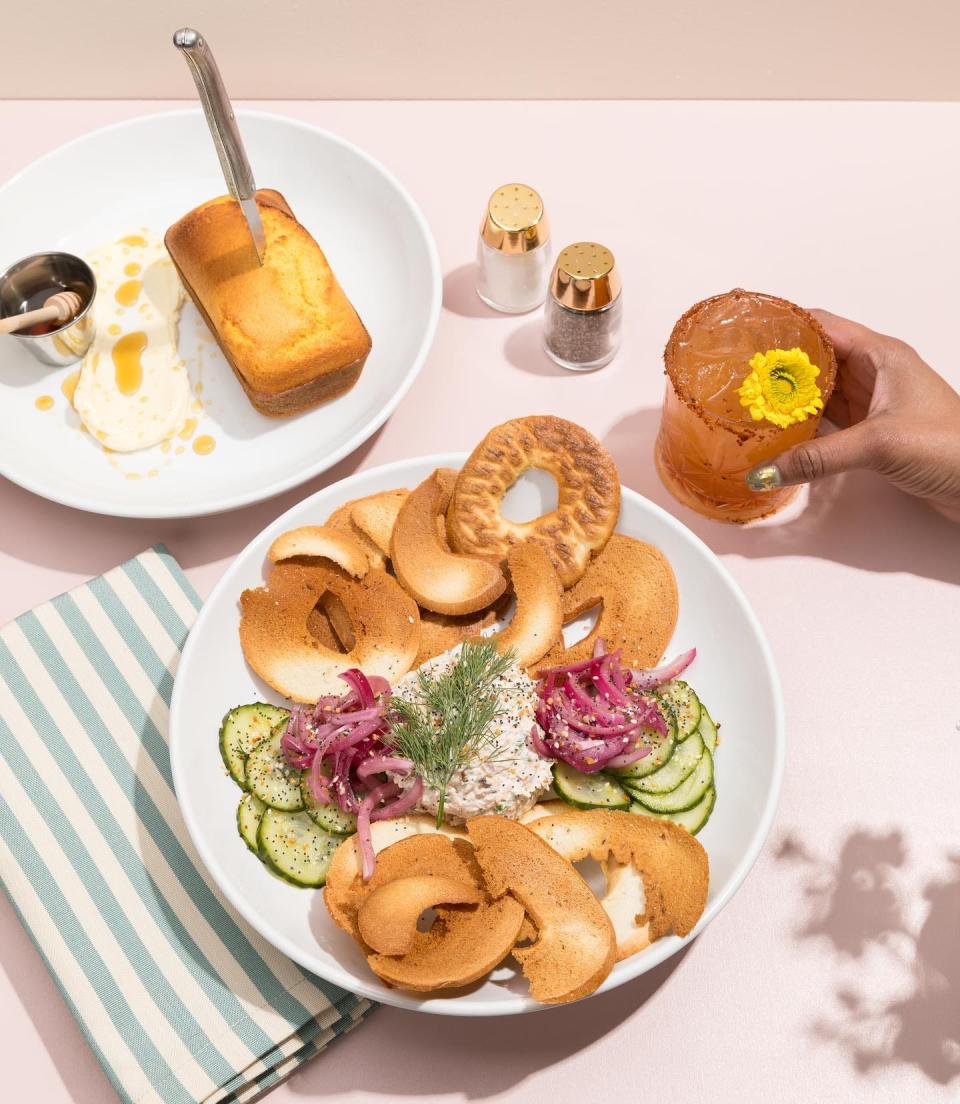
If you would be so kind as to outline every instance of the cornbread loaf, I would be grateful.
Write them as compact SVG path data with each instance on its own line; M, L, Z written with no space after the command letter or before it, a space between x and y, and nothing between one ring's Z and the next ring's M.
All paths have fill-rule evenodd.
M297 220L280 192L262 188L255 194L266 237L266 258L260 266L241 209L231 197L223 196L196 207L167 230L165 244L187 290L205 320L255 409L268 416L293 415L343 394L356 383L371 348L370 336L334 275L321 248Z

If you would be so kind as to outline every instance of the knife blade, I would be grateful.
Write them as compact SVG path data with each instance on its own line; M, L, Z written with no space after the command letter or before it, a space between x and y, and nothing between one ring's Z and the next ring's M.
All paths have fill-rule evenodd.
M256 186L232 107L211 49L206 41L198 31L188 27L177 30L173 37L173 44L184 56L194 80L221 165L229 194L237 199L250 233L259 264L263 264L266 254L266 241L261 217L255 199Z

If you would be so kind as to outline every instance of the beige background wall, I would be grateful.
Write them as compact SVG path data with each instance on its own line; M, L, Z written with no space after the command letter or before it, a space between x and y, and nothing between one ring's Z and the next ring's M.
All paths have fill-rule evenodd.
M186 22L205 32L215 48L231 95L241 98L769 98L960 99L960 2L954 0L485 0L143 0L1 0L5 28L0 43L0 98L188 98L194 95L187 71L170 44L171 31Z

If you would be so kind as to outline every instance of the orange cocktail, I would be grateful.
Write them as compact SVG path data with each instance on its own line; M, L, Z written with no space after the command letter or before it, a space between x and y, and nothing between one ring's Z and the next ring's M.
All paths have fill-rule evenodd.
M751 370L750 359L769 350L800 350L819 371L816 382L824 406L832 393L836 374L836 362L832 344L817 321L802 308L774 296L737 289L697 304L677 322L664 353L667 381L661 426L655 449L655 460L662 482L679 501L706 516L734 522L754 520L780 509L797 491L796 486L758 493L750 490L744 480L749 469L814 436L820 421L820 410L784 427L765 420L754 420L750 410L741 403L740 389Z

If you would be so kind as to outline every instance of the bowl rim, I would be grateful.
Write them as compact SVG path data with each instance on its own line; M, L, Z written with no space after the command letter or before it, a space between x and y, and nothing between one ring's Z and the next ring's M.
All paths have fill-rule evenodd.
M304 483L328 470L374 435L395 411L420 373L432 347L441 313L443 280L437 245L422 209L400 180L376 158L357 145L326 129L281 113L238 107L236 114L241 126L245 119L257 119L307 132L347 151L383 178L398 194L409 211L426 249L431 283L431 292L426 324L418 349L399 384L389 399L340 446L316 462L302 467L264 487L251 492L240 491L221 500L185 510L174 505L162 509L152 508L145 510L119 502L109 506L98 498L54 492L42 479L33 479L28 472L12 471L0 460L0 475L34 494L62 505L99 515L156 520L202 517L231 511L273 498ZM159 120L182 118L203 118L200 106L141 114L85 132L36 158L0 185L0 205L8 191L39 166L100 135L127 130Z
M314 963L308 963L295 944L275 932L269 933L241 895L235 894L198 826L190 803L180 798L186 792L176 748L179 733L186 732L189 726L180 722L183 706L179 672L192 661L193 649L200 646L198 629L214 604L233 583L233 574L259 543L266 545L287 523L289 516L311 507L335 489L348 497L352 485L375 478L389 488L391 478L416 466L457 467L465 462L469 453L455 452L410 457L365 469L321 489L286 510L247 543L230 564L205 601L193 625L180 658L170 706L169 730L172 776L178 803L193 844L211 877L232 906L269 943L306 970L319 974ZM740 586L710 547L673 515L639 493L621 485L622 494L650 512L708 558L725 581L757 640L771 693L774 716L772 777L762 812L746 848L722 892L709 904L692 932L685 937L668 936L624 962L635 964L615 977L613 972L592 996L615 989L656 967L695 939L720 912L739 889L760 854L772 826L782 786L786 751L785 714L781 684L771 649L759 621ZM422 999L358 978L338 965L319 975L346 990L379 1003L428 1014L473 1017L525 1014L559 1006L537 1004L528 996L519 1000L515 994L496 1000L461 1004L462 998Z

